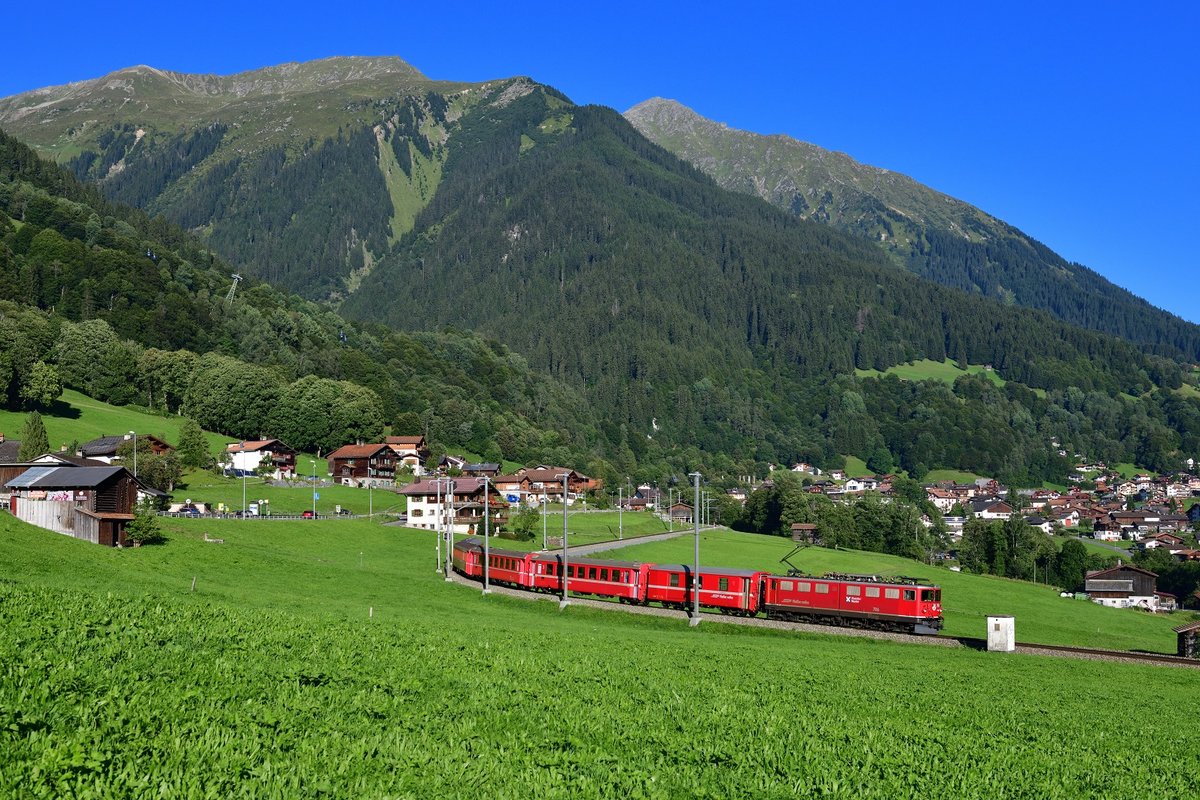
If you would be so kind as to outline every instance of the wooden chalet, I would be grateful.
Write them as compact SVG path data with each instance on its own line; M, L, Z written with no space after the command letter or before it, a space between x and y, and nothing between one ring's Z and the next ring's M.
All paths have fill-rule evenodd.
M670 516L672 520L676 522L691 523L693 520L693 510L691 506L684 503L676 503L670 507Z
M799 544L820 544L820 538L817 532L817 525L812 523L793 523L790 527L792 541Z
M424 435L415 435L413 436L387 436L383 442L393 449L398 459L398 467L407 467L416 477L424 474L426 461L429 455L428 446Z
M9 509L14 516L31 524L94 543L110 546L126 544L125 528L134 517L133 511L138 492L137 483L132 474L122 466L41 466L30 468L4 485L10 490Z
M1156 592L1157 573L1129 564L1119 564L1113 567L1102 570L1087 572L1085 580L1085 591L1094 602L1106 606L1122 608L1140 608L1153 611L1158 610L1159 601Z
M389 486L394 485L396 467L399 460L394 450L387 443L346 445L328 454L329 473L335 483L358 487L373 486Z
M530 481L530 490L537 498L538 503L543 496L549 502L564 503L563 490L563 476L567 475L567 491L565 501L568 505L572 503L586 491L591 481L589 477L569 468L540 466L533 468L525 468L518 471L517 475L525 477Z

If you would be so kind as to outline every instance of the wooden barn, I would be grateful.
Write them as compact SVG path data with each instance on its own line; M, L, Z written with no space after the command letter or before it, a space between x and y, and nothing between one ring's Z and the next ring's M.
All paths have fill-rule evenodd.
M137 483L131 473L122 466L84 467L65 467L42 466L31 468L4 484L10 492L9 507L13 515L31 524L94 543L110 546L126 545L125 528L134 517L133 511L137 495Z

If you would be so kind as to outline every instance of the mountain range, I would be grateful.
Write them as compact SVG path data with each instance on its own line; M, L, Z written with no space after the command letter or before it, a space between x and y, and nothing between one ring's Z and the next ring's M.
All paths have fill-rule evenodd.
M576 422L557 437L582 459L597 459L612 472L665 463L676 472L704 462L723 472L754 471L753 463L802 459L831 464L846 453L918 472L935 465L975 469L1027 481L1064 473L1046 442L1056 438L1096 457L1165 464L1196 447L1200 416L1180 387L1200 349L1200 329L1119 293L1061 293L1121 318L1123 334L1062 319L1078 311L1020 307L1014 274L1054 272L1036 260L977 263L970 247L958 269L1000 274L1009 295L922 278L915 254L935 241L944 266L955 262L949 241L990 248L1004 225L961 203L939 216L917 204L939 196L913 183L895 182L915 197L889 224L908 249L883 246L861 213L853 230L850 193L803 189L782 209L734 190L650 140L612 109L576 105L554 89L524 77L464 85L429 80L398 59L332 59L223 77L178 75L142 67L0 101L0 124L115 200L132 204L185 227L238 270L337 307L343 317L413 331L468 329L513 349L545 383L546 400L528 397L531 413ZM1003 389L966 377L950 387L855 377L919 358L991 365L1008 383ZM16 203L9 246L17 282L55 269ZM423 415L435 404L452 431L454 410L432 402L428 390L383 398L389 413ZM498 448L498 425L463 421L458 439ZM586 397L588 421L578 425L580 408L556 409L549 395ZM234 345L251 362L273 357L258 339ZM795 198L828 195L824 215L808 213ZM59 308L85 308L77 286L66 286ZM869 209L871 195L856 187L853 202ZM1034 245L1007 228L1015 249ZM412 377L403 362L388 362L388 369ZM953 230L975 220L974 238ZM44 308L54 301L30 290Z
M624 115L642 134L712 176L723 188L755 195L802 218L818 221L877 244L896 264L939 283L1009 303L1044 310L1067 322L1122 337L1162 352L1195 359L1195 325L1156 308L1088 268L1069 261L1012 226L967 203L931 189L902 174L860 163L852 158L785 135L764 135L734 129L704 117L674 101L654 97L627 110Z

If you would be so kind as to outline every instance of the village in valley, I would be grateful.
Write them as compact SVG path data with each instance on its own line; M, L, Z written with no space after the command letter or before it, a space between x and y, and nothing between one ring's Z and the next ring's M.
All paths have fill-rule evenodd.
M546 514L548 510L641 512L657 517L670 527L721 522L711 505L743 506L755 491L770 490L781 473L800 480L804 492L838 504L912 502L895 494L896 475L849 475L842 469L825 470L804 461L787 468L770 465L765 479L747 478L707 499L696 521L688 487L661 487L646 483L612 487L571 467L545 464L523 466L476 462L448 453L434 459L424 435L385 436L382 442L345 444L324 456L320 475L316 456L308 459L274 437L227 443L212 467L227 478L262 481L267 485L307 488L313 494L312 510L286 512L272 508L268 498L233 503L205 501L202 492L168 492L137 475L136 452L162 456L175 448L160 436L130 433L83 442L71 453L66 446L24 461L18 458L20 442L0 436L0 503L19 519L56 532L107 546L136 545L127 532L141 505L165 516L262 518L351 516L353 512L339 505L330 513L316 501L323 486L365 489L404 497L400 522L411 529L512 537L513 519L522 509ZM1076 466L1074 487L1012 490L987 477L963 483L950 480L922 484L921 524L937 533L940 546L929 560L956 571L961 569L959 547L969 521L1002 522L1018 519L1052 539L1088 540L1090 553L1107 555L1112 563L1087 571L1084 584L1065 594L1108 606L1163 613L1200 605L1200 591L1182 598L1156 587L1157 573L1133 562L1150 551L1158 551L1158 562L1200 562L1196 531L1200 529L1200 476L1188 471L1163 475L1123 473L1082 459ZM794 541L821 545L821 525L800 522L789 525Z

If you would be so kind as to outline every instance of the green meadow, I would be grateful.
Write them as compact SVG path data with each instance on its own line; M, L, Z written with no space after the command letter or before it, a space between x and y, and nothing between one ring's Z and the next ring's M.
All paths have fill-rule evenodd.
M0 518L0 795L16 797L400 797L597 798L993 797L999 794L1045 797L1191 797L1200 743L1190 736L1089 736L1110 727L1113 708L1134 708L1149 730L1186 731L1193 721L1195 673L1182 670L959 650L720 625L689 628L684 621L502 597L445 581L435 571L434 534L357 521L166 520L166 543L125 550L102 548Z

